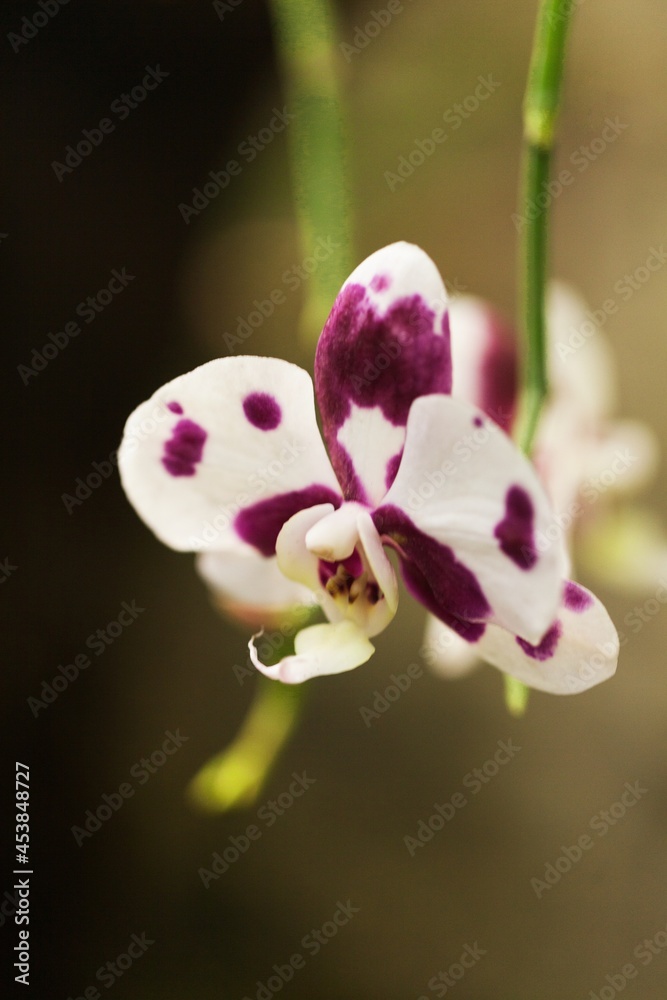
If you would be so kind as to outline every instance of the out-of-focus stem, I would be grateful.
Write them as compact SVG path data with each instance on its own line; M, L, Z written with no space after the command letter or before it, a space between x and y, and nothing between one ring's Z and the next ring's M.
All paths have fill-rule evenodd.
M192 799L199 807L209 812L223 812L231 809L248 807L254 803L295 726L302 706L303 686L294 687L270 680L259 675L253 702L237 736L227 748L207 762L191 783L189 791Z
M270 0L276 31L277 46L284 80L288 111L296 116L288 130L293 180L299 225L301 250L305 258L316 255L317 266L304 286L306 296L302 316L302 334L310 344L316 341L342 283L352 269L350 209L348 192L343 119L338 68L342 61L337 47L334 10L329 0Z

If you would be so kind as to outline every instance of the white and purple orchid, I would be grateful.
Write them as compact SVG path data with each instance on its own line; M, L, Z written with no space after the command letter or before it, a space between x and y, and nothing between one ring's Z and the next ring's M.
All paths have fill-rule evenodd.
M229 357L212 361L162 387L128 419L118 459L124 489L140 515L162 541L176 550L199 552L200 569L231 607L245 607L247 621L278 615L293 605L317 601L328 621L303 628L295 638L295 652L271 667L262 663L251 639L251 659L263 674L290 684L349 670L367 661L375 650L370 640L384 630L398 610L398 584L388 550L396 554L407 589L434 615L486 659L535 687L560 693L575 693L613 674L619 642L606 610L587 590L564 580L565 557L561 544L539 551L535 540L552 522L551 506L533 466L482 408L452 397L452 363L446 292L436 266L420 248L399 242L372 254L344 283L319 340L315 362L315 390L323 427L324 443L317 427L311 376L286 360L260 357ZM154 413L163 415L150 435L140 430ZM593 677L581 669L596 655Z

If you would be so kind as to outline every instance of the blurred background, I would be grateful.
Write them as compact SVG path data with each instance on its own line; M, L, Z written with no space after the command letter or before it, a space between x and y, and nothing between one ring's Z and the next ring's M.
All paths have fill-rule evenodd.
M205 209L185 220L180 208L285 106L267 7L261 2L70 2L27 31L24 23L43 7L6 1L1 7L0 244L5 349L2 627L8 661L3 675L4 790L13 835L13 760L31 767L32 996L61 998L103 995L139 1000L300 998L410 1000L453 993L459 1000L587 1000L592 995L662 999L667 965L664 838L667 819L665 622L660 573L634 593L595 586L626 638L616 679L576 698L534 695L521 721L506 714L500 674L488 667L456 683L424 672L385 714L366 725L360 710L420 656L424 613L406 599L367 667L310 685L303 722L254 807L215 818L198 814L184 793L194 773L233 737L251 701L254 682L233 672L246 661L246 634L217 616L192 561L159 545L125 500L114 470L76 504L64 500L116 450L127 414L166 380L230 350L226 338L276 288L286 299L247 339L244 351L313 363L296 332L307 278L287 289L283 274L301 265L285 133L277 134ZM379 32L365 30L388 5L339 0L341 71L347 109L356 260L397 238L417 242L434 258L451 289L485 296L511 317L515 310L516 199L521 133L520 111L537 3L403 0ZM580 0L574 19L555 172L568 168L576 178L552 204L552 272L576 285L595 309L612 297L620 307L604 324L620 366L618 412L651 424L665 445L667 270L657 269L626 298L613 287L643 264L666 237L667 13L659 0ZM539 898L532 883L637 781L645 791L633 807L613 810L614 825ZM77 316L77 307L122 271L133 277L70 342L31 376L20 370ZM466 793L467 806L411 856L403 840L456 792ZM386 178L449 113L446 141L400 185ZM12 844L5 840L0 932L9 954L16 941L12 897ZM511 739L522 750L475 794L463 780ZM107 116L115 127L67 173L52 166ZM257 812L304 772L315 783L270 823ZM251 825L262 834L215 880L200 876ZM135 792L89 837L73 833L126 782ZM148 66L167 74L126 116L109 108L144 80ZM88 653L92 664L41 707L34 702L78 655ZM480 76L499 85L465 117L454 109L477 89ZM667 472L663 464L644 501L661 516ZM143 610L120 633L115 624L124 601ZM188 737L170 757L160 753L167 731ZM333 915L349 902L356 911L330 938ZM464 946L484 952L457 981ZM261 988L299 952L304 966ZM111 639L98 656L87 642L100 629ZM145 945L114 969L135 934ZM609 119L625 126L599 145ZM152 774L140 761L157 752ZM318 949L309 934L325 927Z

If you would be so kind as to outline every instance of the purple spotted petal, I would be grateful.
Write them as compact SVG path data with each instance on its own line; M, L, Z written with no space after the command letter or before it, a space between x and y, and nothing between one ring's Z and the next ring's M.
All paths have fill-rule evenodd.
M561 606L554 622L537 643L533 644L493 624L488 625L484 634L474 648L477 656L531 687L554 694L577 694L611 677L615 671L619 652L619 640L615 628L602 604L594 595L577 584L567 581L563 588Z
M408 516L397 507L385 505L374 512L373 521L379 533L394 542L400 554L405 582L411 593L431 612L469 641L477 641L484 631L484 623L491 615L492 611L475 575L456 558L451 548L442 544L418 529Z
M141 517L165 543L181 551L234 551L241 555L250 551L273 552L276 533L291 514L309 502L309 491L316 483L340 503L340 490L317 426L312 381L306 372L282 360L257 357L231 357L214 360L160 388L128 418L119 453L119 468L124 489ZM258 529L257 509L266 515L266 524Z
M453 300L450 306L451 345L453 372L452 395L472 403L480 408L506 431L510 430L515 416L518 386L518 362L515 333L486 303L473 297L463 296Z
M549 502L531 464L495 422L483 416L481 427L475 422L481 411L444 394L418 398L411 408L402 460L395 480L383 502L400 508L423 534L451 551L455 559L473 574L493 613L489 619L532 643L538 643L556 616L561 596L564 563L562 550L555 544L538 551L536 541L546 531L553 518ZM463 619L480 620L462 610L456 613ZM426 572L427 581L431 583L431 572Z
M418 396L451 391L451 365L445 288L433 262L420 249L401 242L374 253L355 270L341 290L319 340L315 364L316 392L329 454L346 498L374 505L384 496L396 473L410 407Z

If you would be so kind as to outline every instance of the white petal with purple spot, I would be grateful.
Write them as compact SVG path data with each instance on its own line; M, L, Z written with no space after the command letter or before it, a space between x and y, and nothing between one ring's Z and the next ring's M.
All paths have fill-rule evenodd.
M138 513L162 541L180 551L218 550L254 551L268 557L274 554L276 538L284 522L298 510L324 502L340 503L340 490L317 428L311 379L305 371L283 360L257 357L232 357L214 360L166 384L128 418L119 452L119 466L123 487Z
M492 621L532 641L538 641L555 615L559 603L564 557L560 545L550 544L541 551L537 540L553 519L549 503L532 466L499 427L473 407L440 395L417 399L410 412L405 449L397 479L373 519L380 533L390 536L405 555L404 572L409 587L429 609L455 628L457 620L476 622Z
M446 289L435 265L421 249L406 243L396 243L372 254L349 276L337 298L318 342L315 366L317 396L327 445L346 499L372 504L379 502L393 480L404 439L404 431L411 403L421 395L451 391L451 367Z
M314 596L309 589L289 579L280 571L275 557L266 558L250 550L246 553L208 551L199 554L196 561L197 570L212 591L217 601L226 612L254 625L265 625L290 615L298 608L314 604Z
M615 673L619 650L619 640L616 630L603 605L591 592L573 582L566 582L562 604L555 621L537 644L532 645L504 630L491 624L474 647L479 657L529 686L553 694L575 694L580 693L610 678Z

